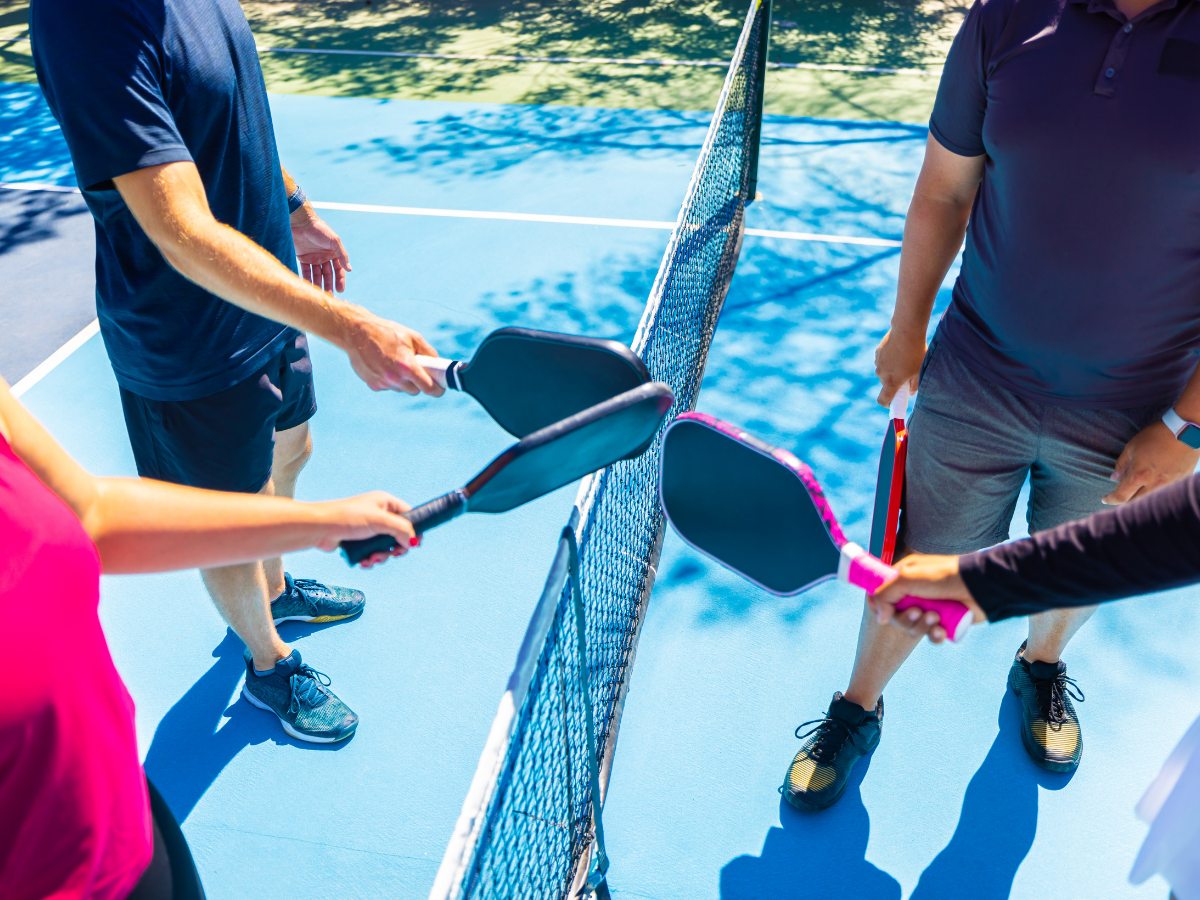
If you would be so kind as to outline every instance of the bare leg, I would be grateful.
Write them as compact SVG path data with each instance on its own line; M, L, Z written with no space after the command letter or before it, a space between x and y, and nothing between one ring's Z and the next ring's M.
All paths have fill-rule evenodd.
M312 454L311 436L307 422L299 426L277 433L274 453L272 481L275 495L293 497L298 476ZM269 598L274 599L283 592L285 586L281 557L262 561Z
M284 590L281 559L276 558L265 563L259 562L201 570L201 576L214 603L227 623L251 650L256 670L266 671L291 652L276 631L270 610L270 601ZM311 447L308 428L306 424L277 434L274 459L276 467L272 478L259 493L292 495L297 475L307 460ZM277 483L285 489L277 491Z
M1098 607L1091 606L1071 609L1053 610L1029 616L1029 636L1023 656L1028 661L1057 662L1067 644L1080 627L1090 618Z
M849 685L844 694L844 698L859 705L872 713L886 685L911 654L921 640L901 628L890 625L880 625L864 601L864 611L854 665ZM898 547L894 559L898 560L911 551L902 546Z

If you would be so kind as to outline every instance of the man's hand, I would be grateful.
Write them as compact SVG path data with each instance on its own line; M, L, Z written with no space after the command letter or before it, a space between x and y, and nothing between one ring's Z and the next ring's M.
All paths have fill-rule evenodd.
M881 623L890 623L906 630L914 637L928 635L930 641L935 644L943 642L947 636L937 614L910 607L897 614L894 605L906 596L955 600L967 606L977 623L986 621L986 617L970 593L959 573L959 558L955 556L928 556L913 553L895 564L899 576L880 587L873 596L868 597L868 603Z
M290 216L291 229L302 278L325 291L342 293L345 289L347 272L352 271L347 253L340 239L328 224L318 216L307 202Z
M338 343L347 354L354 370L373 391L396 390L412 395L423 393L433 396L441 396L445 391L413 358L417 355L436 357L437 353L420 334L397 323L380 318L364 310L359 310L343 341Z
M1200 451L1194 450L1179 441L1162 421L1156 421L1142 430L1128 442L1118 459L1110 478L1118 483L1117 487L1100 501L1107 505L1119 505L1193 473L1200 458Z
M337 549L341 541L366 539L379 534L387 534L397 541L397 545L390 553L376 552L359 564L365 569L394 556L402 556L412 547L418 546L420 541L416 535L410 522L400 514L411 510L407 503L383 492L375 492L355 497L316 504L328 524L328 531L317 545L321 550L330 551Z
M880 406L888 407L897 391L907 382L910 393L916 393L918 386L918 375L927 348L924 333L897 330L894 326L882 339L875 352L876 373L881 383L881 389L877 399Z

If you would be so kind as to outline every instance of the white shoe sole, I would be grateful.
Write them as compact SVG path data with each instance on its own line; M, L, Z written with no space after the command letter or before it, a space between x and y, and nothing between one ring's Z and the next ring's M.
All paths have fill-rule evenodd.
M276 716L285 732L299 740L314 743L334 743L348 738L355 733L352 731L341 737L321 737L305 734L296 730L273 709L255 697L243 685L242 696L252 705L263 710L267 711Z
M284 622L292 621L318 624L345 620L351 618L361 615L362 609L357 612L344 615L328 616L306 616L302 615L292 616L287 616L273 619L273 624L277 626Z

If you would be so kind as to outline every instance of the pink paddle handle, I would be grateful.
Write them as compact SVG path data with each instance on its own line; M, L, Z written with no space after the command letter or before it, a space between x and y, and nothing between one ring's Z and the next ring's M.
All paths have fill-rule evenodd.
M842 558L838 574L840 580L863 589L872 594L884 583L897 575L897 570L872 556L856 544L848 543L842 549ZM915 606L921 610L938 614L941 623L951 641L957 641L967 632L973 620L967 607L955 601L920 598L905 596L894 605L898 612Z

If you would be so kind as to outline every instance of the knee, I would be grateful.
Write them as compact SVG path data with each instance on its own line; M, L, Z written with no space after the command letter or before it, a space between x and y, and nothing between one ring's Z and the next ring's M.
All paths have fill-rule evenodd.
M309 430L305 427L303 434L290 436L287 442L277 446L274 464L274 470L277 477L288 477L297 475L303 468L311 456L313 451L312 439Z

